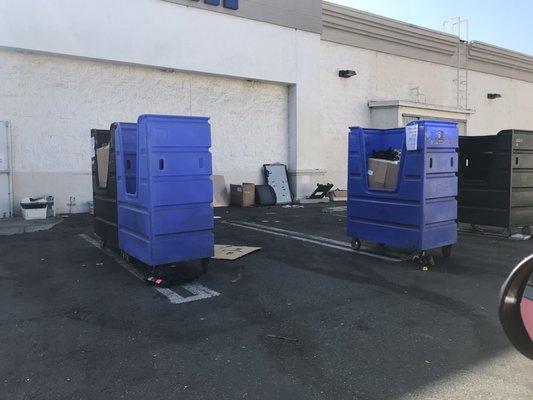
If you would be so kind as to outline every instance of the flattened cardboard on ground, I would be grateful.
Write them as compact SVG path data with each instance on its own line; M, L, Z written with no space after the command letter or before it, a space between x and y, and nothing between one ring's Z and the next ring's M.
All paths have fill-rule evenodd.
M211 258L221 260L229 260L231 261L236 260L244 256L260 250L262 248L258 247L237 246L231 245L215 245L215 255Z

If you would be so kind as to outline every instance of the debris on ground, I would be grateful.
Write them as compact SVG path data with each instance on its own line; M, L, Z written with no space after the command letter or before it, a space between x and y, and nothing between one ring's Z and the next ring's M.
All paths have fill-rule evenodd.
M520 241L529 240L531 237L531 235L526 235L518 233L510 236L510 239L515 240L522 240Z
M102 266L105 264L103 262L99 262L94 265L98 266Z
M298 342L299 340L295 338L292 338L281 336L276 335L272 334L268 334L267 337L271 338L276 339L293 342Z
M221 260L226 260L233 261L252 253L260 250L260 247L239 246L229 245L215 245L215 255L211 258Z
M214 216L214 219L220 219L223 217L219 216Z
M164 285L165 282L163 278L154 276L150 276L145 278L145 283L149 286L156 286L160 287Z
M343 213L347 212L347 206L335 206L333 207L325 207L320 210L324 213Z
M290 204L286 205L281 206L284 208L304 208L304 205Z
M326 184L317 184L317 187L311 195L306 198L308 199L323 199L330 191L333 187L335 185L328 183Z
M231 280L230 282L232 283L236 283L240 281L242 278L242 274L239 272L236 278Z

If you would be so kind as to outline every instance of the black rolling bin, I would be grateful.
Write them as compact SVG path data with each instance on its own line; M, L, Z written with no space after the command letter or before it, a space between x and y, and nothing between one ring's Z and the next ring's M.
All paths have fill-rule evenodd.
M459 167L458 176L459 180L458 213L459 222L468 223L474 226L479 225L501 227L506 229L509 235L513 229L521 228L523 234L530 234L533 223L533 131L515 130L504 130L493 136L460 137L459 146Z
M103 246L118 249L117 206L116 162L115 149L115 124L113 124L109 130L99 130L95 129L91 130L91 134L92 144L94 148L92 160L93 195L94 207L94 228L95 232L102 240Z

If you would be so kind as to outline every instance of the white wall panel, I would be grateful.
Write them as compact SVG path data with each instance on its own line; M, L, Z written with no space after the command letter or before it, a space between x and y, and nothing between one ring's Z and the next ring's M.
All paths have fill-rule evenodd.
M25 54L8 50L0 50L0 80L4 84L0 95L0 119L9 119L11 123L14 152L14 178L15 200L27 195L55 194L59 212L66 212L70 194L75 196L78 204L74 211L86 210L85 201L92 199L92 185L90 177L90 128L108 128L113 121L134 121L142 113L197 115L211 117L213 145L214 173L225 175L227 183L262 182L261 168L263 163L278 162L288 163L288 86L178 72L164 72L156 69L43 55Z

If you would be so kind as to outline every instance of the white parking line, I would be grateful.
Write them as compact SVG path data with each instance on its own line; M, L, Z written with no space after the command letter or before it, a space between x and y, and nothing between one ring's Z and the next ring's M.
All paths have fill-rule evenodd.
M200 284L195 283L193 284L186 284L179 286L183 289L191 293L191 296L184 297L178 294L171 289L154 287L154 289L166 297L173 304L182 304L205 299L218 296L221 294ZM140 280L144 282L144 276L130 264L120 257L108 249L103 249L100 244L99 241L85 234L79 234L79 236L92 245L103 251L126 270Z
M241 221L223 221L224 224L262 232L278 236L285 237L318 245L344 251L361 254L375 258L395 262L401 262L405 260L398 258L390 257L369 252L362 250L354 250L349 243L314 235L309 235L294 231L271 227L266 227L266 226L254 223Z

